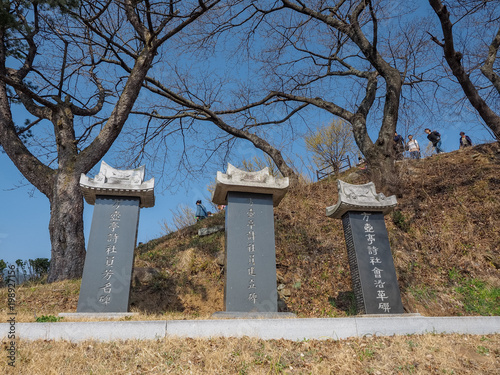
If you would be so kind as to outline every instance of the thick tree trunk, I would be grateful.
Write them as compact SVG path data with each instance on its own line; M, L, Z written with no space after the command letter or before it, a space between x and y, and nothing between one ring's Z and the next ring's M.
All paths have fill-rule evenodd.
M368 165L371 180L375 183L377 190L381 191L385 194L390 195L395 194L401 196L400 182L396 172L394 161L393 139L390 135L390 130L382 135L383 125L380 136L374 144L368 135L366 125L366 118L358 114L352 121L354 136L356 143L366 160Z
M384 194L389 195L395 194L399 197L401 194L400 183L394 163L394 158L377 152L377 154L367 158L369 169L371 179L379 189L381 189Z
M48 281L52 282L60 280L78 278L82 275L85 258L85 244L83 226L83 197L79 185L79 176L75 173L65 173L60 171L55 180L53 195L50 200L51 209L49 226L50 238L52 247L51 254L51 260Z
M263 151L270 156L276 165L283 176L289 178L290 186L293 186L297 184L299 180L298 176L293 169L286 162L279 150L267 144L261 144L257 145L253 142L255 146Z

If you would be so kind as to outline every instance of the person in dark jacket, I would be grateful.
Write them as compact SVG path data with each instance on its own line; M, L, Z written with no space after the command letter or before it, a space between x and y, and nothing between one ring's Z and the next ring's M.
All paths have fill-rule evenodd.
M471 147L472 146L472 142L469 136L467 136L464 132L460 132L460 140L459 138L460 145L460 149L467 147Z
M431 130L427 128L424 130L427 135L427 137L432 144L436 151L436 153L440 153L445 151L441 148L442 141L441 143L441 137L439 132L435 131L431 131Z
M195 215L198 221L205 219L208 215L206 208L200 203L203 201L199 200L196 203L197 208L196 211Z
M393 145L395 153L396 160L402 160L405 146L404 145L404 141L403 137L396 132L393 139L394 141L394 145Z

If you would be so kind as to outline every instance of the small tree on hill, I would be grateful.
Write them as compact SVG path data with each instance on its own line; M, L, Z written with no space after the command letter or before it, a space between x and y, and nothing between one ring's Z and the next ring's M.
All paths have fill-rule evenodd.
M344 121L340 120L334 120L327 126L319 129L305 136L307 150L313 153L313 160L319 170L331 166L336 174L339 170L343 160L348 156L352 156L357 150L350 125Z

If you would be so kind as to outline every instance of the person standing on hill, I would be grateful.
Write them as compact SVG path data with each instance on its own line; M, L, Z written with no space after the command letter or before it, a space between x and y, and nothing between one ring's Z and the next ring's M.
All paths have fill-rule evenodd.
M410 158L413 159L420 159L420 148L418 143L417 140L413 139L413 137L412 135L408 135L408 139L409 139L407 143L407 148L410 153Z
M460 132L460 141L459 139L460 145L460 149L467 147L471 147L472 146L472 142L469 136L467 136L464 132Z
M441 141L441 137L440 133L436 131L432 131L428 128L424 130L427 135L427 137L432 144L436 151L436 153L439 153L444 152L441 147L442 142Z
M202 205L201 200L196 201L196 203L197 208L195 215L198 221L205 219L208 215L206 208Z
M403 159L404 145L404 141L403 137L396 132L395 131L394 140L394 145L393 145L395 153L396 160L401 160Z

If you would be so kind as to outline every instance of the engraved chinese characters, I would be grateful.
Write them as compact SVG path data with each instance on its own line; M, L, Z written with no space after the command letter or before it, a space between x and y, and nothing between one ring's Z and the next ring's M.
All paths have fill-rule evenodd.
M108 312L128 312L131 279L139 216L139 208L144 207L152 207L154 203L154 179L144 182L145 166L136 169L123 171L117 170L102 162L99 174L93 179L82 174L80 183L86 202L95 205L90 235L84 268L77 312L103 313Z
M387 197L380 193L376 193L374 184L352 185L338 180L339 199L336 205L327 208L326 213L329 217L342 219L351 273L352 282L358 313L375 314L399 314L404 312L401 300L399 287L384 219L384 215L390 212L397 204L395 196Z
M396 314L404 312L402 304L387 232L383 216L381 212L357 212L349 211L342 216L353 286L356 298L358 312L363 312L367 314Z
M105 283L100 289L103 289L103 294L99 298L99 302L108 305L111 300L111 294L113 287L112 283L114 280L114 260L117 253L117 245L119 236L118 231L120 227L120 205L121 203L119 199L115 199L113 205L114 210L109 217L109 232L107 238L106 255L107 253L105 264L106 267L103 273L102 277Z
M240 170L229 164L226 173L217 172L216 184L212 198L213 203L227 205L225 231L226 235L225 266L224 313L277 313L276 263L275 256L274 215L273 207L277 206L286 193L289 183L288 178L276 178L270 175L268 168L255 172L248 172Z
M258 297L256 291L255 280L256 276L255 271L255 229L254 231L255 223L254 219L255 217L255 212L253 206L253 198L248 198L248 202L249 207L247 212L248 222L247 224L248 228L247 238L248 242L248 264L249 286L248 285L249 292L248 299L255 304Z
M228 192L226 215L226 258L225 311L230 312L277 312L276 268L275 261L274 224L272 196L267 194L257 194L233 192Z
M77 310L79 312L128 312L130 286L139 213L139 198L132 198L97 196L94 211L80 294Z

